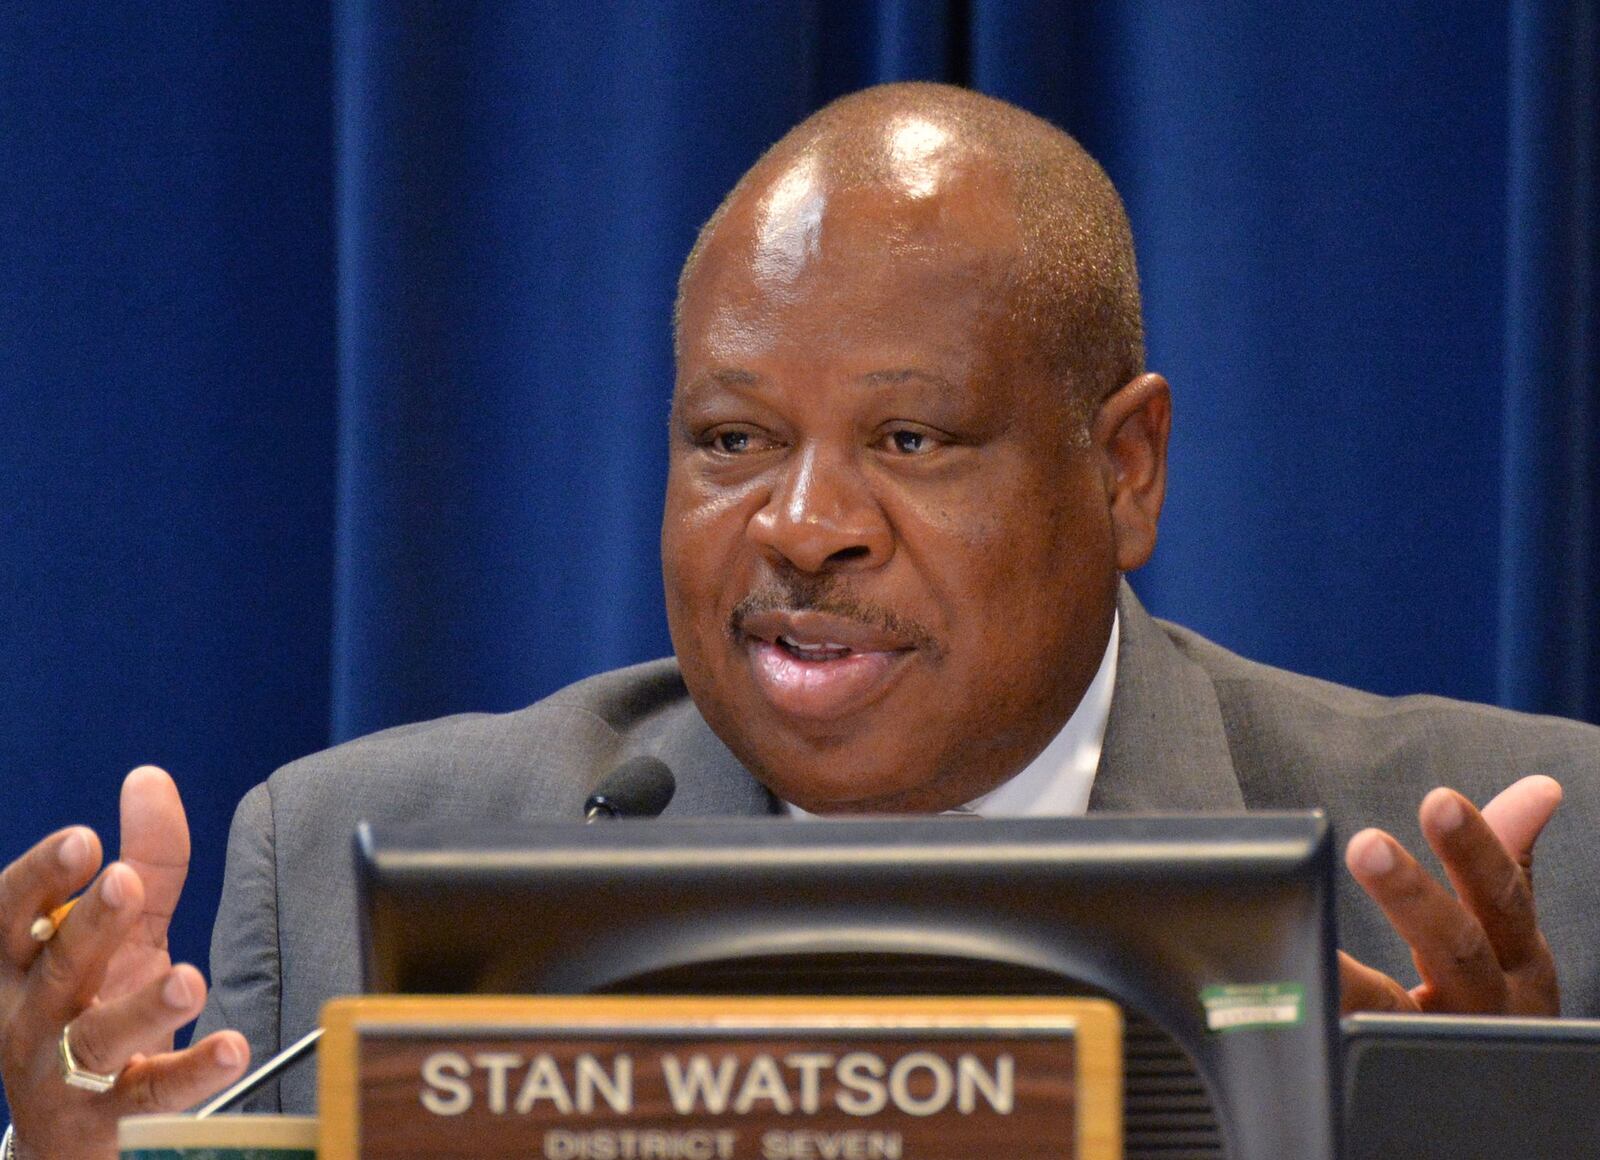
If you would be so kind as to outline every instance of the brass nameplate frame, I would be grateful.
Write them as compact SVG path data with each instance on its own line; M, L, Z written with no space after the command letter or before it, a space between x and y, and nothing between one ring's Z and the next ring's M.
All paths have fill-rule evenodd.
M320 1048L321 1160L477 1160L511 1156L542 1160L1119 1160L1121 1153L1121 1012L1102 1000L1043 998L371 997L333 1001L322 1012L326 1033Z

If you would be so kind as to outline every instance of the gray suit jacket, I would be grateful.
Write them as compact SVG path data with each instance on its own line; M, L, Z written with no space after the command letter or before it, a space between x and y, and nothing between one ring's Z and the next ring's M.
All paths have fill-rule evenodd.
M589 678L517 713L457 716L382 732L291 763L244 797L231 830L224 890L212 946L213 993L195 1035L229 1025L246 1034L258 1062L312 1028L327 997L360 991L351 835L359 818L392 825L422 819L464 822L581 816L582 803L602 775L635 753L659 755L679 780L668 815L746 815L773 812L777 804L710 731L688 698L674 661L662 660ZM1252 808L1324 808L1338 836L1381 824L1416 852L1424 849L1416 823L1417 802L1432 785L1450 784L1480 803L1521 775L1548 772L1563 781L1568 799L1540 843L1539 905L1544 928L1557 956L1568 1014L1600 1015L1600 860L1593 838L1600 830L1600 728L1429 697L1382 698L1249 662L1182 628L1151 619L1124 585L1118 673L1103 754L1090 801L1091 810L1213 811ZM1340 945L1404 981L1415 977L1405 948L1360 890L1340 875ZM252 1108L304 1111L315 1105L315 1071L302 1066L251 1104Z

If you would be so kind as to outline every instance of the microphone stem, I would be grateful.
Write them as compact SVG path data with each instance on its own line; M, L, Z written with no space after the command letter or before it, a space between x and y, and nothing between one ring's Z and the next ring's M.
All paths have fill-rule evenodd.
M296 1062L312 1048L323 1034L323 1028L317 1027L231 1086L202 1107L196 1114L197 1119L206 1118L243 1098Z

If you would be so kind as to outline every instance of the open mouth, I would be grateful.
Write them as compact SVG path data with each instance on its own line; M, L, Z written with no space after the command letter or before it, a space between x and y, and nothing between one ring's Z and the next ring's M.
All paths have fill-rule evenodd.
M886 693L917 648L892 631L825 613L765 611L742 618L738 625L757 688L771 705L786 717L820 721L836 720L867 707Z
M850 646L829 642L821 642L811 643L799 641L787 635L779 635L774 643L779 647L797 659L809 662L819 662L839 659L851 655L854 650Z

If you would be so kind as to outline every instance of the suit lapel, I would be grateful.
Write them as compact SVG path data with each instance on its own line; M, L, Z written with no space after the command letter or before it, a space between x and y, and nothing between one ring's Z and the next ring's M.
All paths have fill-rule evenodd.
M1119 595L1119 655L1112 703L1101 759L1089 802L1090 811L1201 811L1242 810L1246 807L1233 766L1214 685L1206 672L1185 657L1143 607L1124 580Z
M690 701L685 697L684 711L652 749L674 772L679 786L663 817L758 816L781 812L780 804L743 766L708 726Z

